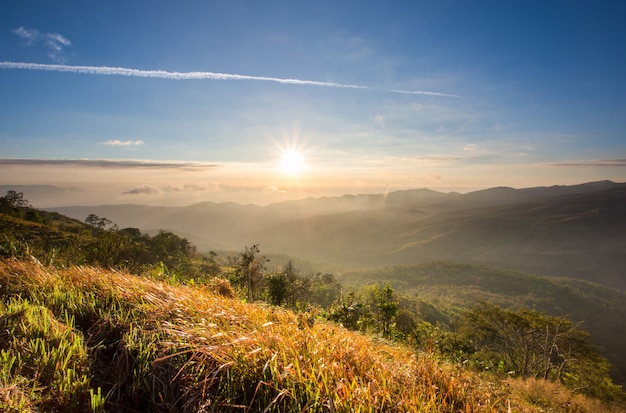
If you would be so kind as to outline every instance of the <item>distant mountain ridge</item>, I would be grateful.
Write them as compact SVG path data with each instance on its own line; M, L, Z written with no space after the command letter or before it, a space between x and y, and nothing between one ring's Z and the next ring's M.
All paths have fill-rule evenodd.
M202 249L241 249L246 245L259 244L263 252L278 252L313 260L361 267L419 263L440 259L507 266L546 275L574 277L626 290L626 183L602 181L569 186L540 187L519 189L499 187L464 194L444 193L423 189L397 191L385 194L314 198L276 203L264 206L206 202L182 207L153 207L137 205L113 205L53 208L49 209L82 220L91 213L110 219L121 227L132 226L147 231L163 228L183 235Z

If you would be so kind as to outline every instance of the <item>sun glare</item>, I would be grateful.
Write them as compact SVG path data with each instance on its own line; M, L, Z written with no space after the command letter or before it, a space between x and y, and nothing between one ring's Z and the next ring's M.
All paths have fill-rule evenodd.
M293 149L289 149L282 152L280 159L280 168L282 172L288 175L299 175L306 169L307 165L302 152Z

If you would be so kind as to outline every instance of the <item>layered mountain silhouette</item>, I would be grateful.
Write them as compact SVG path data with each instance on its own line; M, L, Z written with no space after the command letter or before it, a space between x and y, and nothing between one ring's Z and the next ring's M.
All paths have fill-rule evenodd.
M138 205L75 206L50 209L83 221L91 213L110 219L121 227L139 227L143 232L163 228L186 237L203 250L241 250L245 246L258 244L264 253L278 252L307 259L356 267L369 267L446 260L511 267L543 275L579 278L626 290L626 183L602 181L570 186L559 186L518 189L499 187L463 194L438 192L425 189L406 190L376 195L349 195L281 202L264 206L206 202L183 207L153 207Z

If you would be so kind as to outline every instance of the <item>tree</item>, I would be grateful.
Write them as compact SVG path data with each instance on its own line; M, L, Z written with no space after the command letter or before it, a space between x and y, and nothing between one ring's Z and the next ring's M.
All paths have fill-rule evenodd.
M22 192L17 192L13 190L9 190L4 197L0 197L0 212L13 215L20 214L20 209L26 208L30 207L28 201L24 199Z
M399 304L395 297L395 293L388 282L384 287L375 286L373 290L374 296L374 302L378 319L379 329L384 337L389 337L391 332L391 325L398 311Z
M237 268L235 272L236 281L237 281L245 286L247 293L247 298L249 302L255 301L257 291L259 288L262 281L262 276L265 264L268 260L263 256L258 255L260 251L257 243L251 247L245 247L241 253L237 264Z
M0 197L0 202L5 203L10 207L19 208L24 208L29 206L28 201L23 198L23 192L17 192L13 190L9 190L4 197Z
M112 221L106 218L102 217L103 218L96 216L98 215L91 213L93 214L89 214L85 220L85 223L100 230L104 230L107 226L113 225Z
M280 306L286 301L289 294L291 285L290 285L287 273L283 272L275 272L270 274L266 277L266 281L268 297L270 304Z
M337 282L333 274L327 273L323 274L318 272L311 281L311 289L310 300L314 303L324 308L328 308L341 299L342 285Z
M287 300L290 307L294 308L298 299L298 287L299 276L291 260L289 260L286 265L283 271L283 277L280 277L283 285L282 289L284 289L285 295L285 299Z
M149 249L155 256L157 260L162 262L167 267L171 269L187 263L196 251L194 246L185 238L180 237L175 234L168 231L160 230L158 234L151 238L149 242Z
M400 336L405 339L412 338L415 336L415 331L417 327L417 324L413 315L408 310L404 309L399 311L395 318L395 327Z
M357 331L365 331L371 319L371 315L367 310L366 306L361 303L354 292L350 292L345 300L343 300L337 305L329 311L326 317L331 321L339 323L344 327L350 330Z
M615 394L616 385L612 384L608 375L609 365L599 352L592 342L589 333L580 328L581 324L573 322L563 317L553 317L533 310L523 309L515 311L507 310L482 301L479 306L465 313L462 319L461 330L466 337L473 341L475 348L475 358L480 359L500 360L502 369L515 375L555 380L592 395L608 395Z
M285 275L285 280L287 294L286 298L287 304L290 308L296 308L301 304L309 300L312 281L309 276L304 276L296 269L291 260L289 260L282 271Z
M210 251L207 256L206 254L201 256L202 260L200 265L200 269L204 274L215 275L219 274L221 270L221 266L218 263L216 259L218 256L214 251Z

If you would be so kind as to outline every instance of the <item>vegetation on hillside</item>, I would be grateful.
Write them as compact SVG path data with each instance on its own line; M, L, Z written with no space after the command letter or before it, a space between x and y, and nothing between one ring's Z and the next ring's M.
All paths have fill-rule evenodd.
M245 304L239 299L216 294L210 284L190 286L155 280L122 272L91 267L73 267L61 270L46 269L40 263L3 258L0 262L1 303L0 402L4 411L149 411L153 412L248 411L300 411L323 412L373 411L424 412L506 412L510 406L515 412L556 411L620 411L617 405L611 407L542 380L527 381L481 377L430 352L415 352L406 347L378 340L317 319L314 313L297 313L265 304Z
M608 376L609 365L580 324L532 310L507 310L489 303L444 312L425 302L397 293L392 282L375 283L346 292L331 273L302 274L289 259L284 265L270 267L256 244L230 257L198 253L186 239L162 230L152 238L133 228L119 229L108 219L89 214L85 223L31 208L20 193L10 192L0 199L0 351L0 408L11 411L347 411L511 411L542 411L622 411L624 395Z
M479 306L482 300L512 311L531 309L544 314L567 319L592 334L591 339L595 342L602 353L613 364L612 375L618 383L626 383L626 363L623 350L626 346L626 297L623 292L607 287L578 280L564 278L542 277L511 269L451 262L434 262L430 263L380 268L358 271L346 271L336 278L349 290L359 290L363 284L389 283L395 290L403 293L399 298L402 312L408 312L417 320L426 320L440 331L450 331L459 328L455 324L463 320L463 313Z
M162 230L152 237L142 233L136 228L119 228L105 217L99 217L94 214L87 216L84 223L58 214L32 209L21 193L9 191L5 197L0 197L0 255L9 256L36 257L46 265L90 264L108 268L123 269L138 274L158 266L166 273L191 278L219 271L211 256L198 253L195 247L188 240L170 232Z

